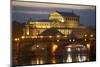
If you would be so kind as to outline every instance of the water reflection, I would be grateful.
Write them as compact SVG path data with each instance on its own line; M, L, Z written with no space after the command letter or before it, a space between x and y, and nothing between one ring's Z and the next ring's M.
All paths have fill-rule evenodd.
M68 54L64 57L63 56L63 61L61 60L60 62L68 62L66 63L74 62L78 62L89 61L89 59L88 55L84 55L78 54L75 56L74 54L74 56L70 53ZM32 64L44 64L49 62L44 59L42 58L44 57L37 57L37 58L32 60L31 63ZM59 63L59 61L57 61L61 58L56 58L56 56L52 57L52 58L50 63L54 64Z
M72 58L71 54L68 54L66 62L72 62Z
M80 62L85 61L87 61L88 57L89 56L81 56L79 53L77 57L76 56L76 61Z
M75 45L71 46L73 45L63 46L65 47L61 46L57 45L59 44L53 43L51 47L53 49L49 50L45 47L42 46L42 47L38 45L35 45L31 47L31 51L30 51L29 55L25 53L25 57L24 54L21 59L20 64L46 64L51 63L49 64L63 63L79 62L90 61L90 55L89 50L86 49L87 45L86 47L81 45L79 46L78 44L77 47ZM19 59L16 63L18 62L19 65Z
M45 59L44 61L42 57L41 58L37 57L36 59L32 59L31 64L44 64Z
M52 58L52 63L55 64L57 63L55 57Z

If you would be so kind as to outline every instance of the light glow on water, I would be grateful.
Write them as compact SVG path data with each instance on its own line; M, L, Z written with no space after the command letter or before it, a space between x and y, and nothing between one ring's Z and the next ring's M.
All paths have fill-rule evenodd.
M79 53L76 59L78 62L87 61L87 56L83 55L85 56L81 56Z
M56 60L55 57L53 57L52 62L54 64L56 64Z
M72 62L72 57L69 53L66 61L67 62Z
M40 59L40 64L43 64L43 58Z
M54 43L52 43L52 53L54 54L56 50L58 47L58 45Z

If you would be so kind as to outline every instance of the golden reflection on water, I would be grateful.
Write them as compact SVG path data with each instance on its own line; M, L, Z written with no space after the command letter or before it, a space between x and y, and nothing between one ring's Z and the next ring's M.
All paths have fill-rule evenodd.
M37 57L36 60L32 60L31 63L34 64L44 64L44 62L43 58L41 58Z
M52 52L54 56L55 54L55 52L58 47L58 45L54 43L52 43Z
M39 64L39 58L37 56L36 64Z
M89 60L88 56L83 55L85 56L81 56L79 53L77 57L76 56L76 61L80 62L84 61L88 61Z
M83 55L83 56L80 54L77 55L76 58L74 57L70 54L68 54L65 59L64 57L62 62L66 62L69 63L74 61L77 62L89 61L89 59L87 55ZM35 64L44 64L46 62L41 56L40 58L38 57L37 56L36 60L32 60L32 62L30 63ZM57 62L55 56L51 59L51 63L53 64L56 64Z
M52 58L52 63L55 64L57 63L55 57Z

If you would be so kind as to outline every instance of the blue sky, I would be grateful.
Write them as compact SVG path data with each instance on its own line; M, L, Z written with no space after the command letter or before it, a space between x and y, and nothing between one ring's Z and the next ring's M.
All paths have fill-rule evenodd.
M42 3L38 3L34 2L36 3L32 2L21 2L13 1L12 4L12 20L16 20L20 22L27 22L28 19L31 18L34 20L32 21L43 19L48 19L48 15L53 12L55 11L70 12L75 11L73 12L80 16L80 23L84 25L95 27L96 19L95 6L88 6L78 5L64 4L54 4Z

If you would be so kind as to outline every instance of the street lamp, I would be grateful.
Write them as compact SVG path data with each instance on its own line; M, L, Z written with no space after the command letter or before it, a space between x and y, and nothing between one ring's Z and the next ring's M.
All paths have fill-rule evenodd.
M90 37L93 37L95 35L91 34Z
M40 36L40 38L43 38L45 36Z
M73 43L75 40L76 39L73 39Z
M87 34L83 35L86 37L87 37Z
M26 38L24 37L26 36L21 36L22 39Z
M50 38L52 38L51 34L49 37Z
M52 46L52 52L54 56L55 54L55 52L58 47L58 45L53 43Z
M71 39L68 40L71 42Z
M19 38L18 38L13 39L17 42L18 40L19 42Z
M84 41L87 41L87 39L84 39Z
M61 37L59 36L61 35L57 35L57 38Z
M36 45L37 49L39 46L40 45Z

